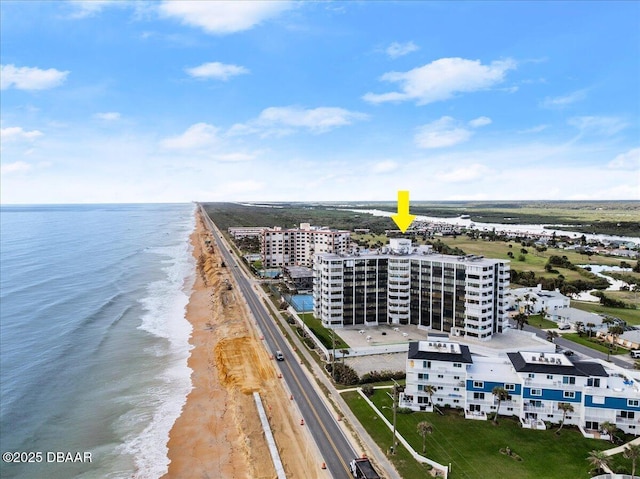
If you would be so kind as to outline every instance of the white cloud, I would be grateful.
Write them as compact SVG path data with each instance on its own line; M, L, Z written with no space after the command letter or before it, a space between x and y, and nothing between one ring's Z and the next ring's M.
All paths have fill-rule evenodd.
M63 83L68 75L70 71L60 71L52 68L45 70L34 67L17 67L12 64L0 66L0 89L4 90L12 87L21 90L42 90L56 87Z
M206 79L217 79L226 81L233 76L249 73L249 70L241 66L230 64L225 64L218 62L212 62L208 63L205 63L197 67L186 69L186 71L191 77Z
M5 142L11 141L24 140L33 140L43 135L40 131L36 130L26 131L21 127L9 127L0 129L0 139Z
M201 28L209 34L228 34L250 29L262 22L273 17L290 8L291 2L285 1L165 1L160 5L159 10L162 15L177 18L184 24Z
M398 163L394 161L389 160L386 160L375 163L372 168L372 172L377 173L388 173L397 169L398 167Z
M507 71L516 68L516 62L510 59L495 61L488 65L484 65L478 60L469 60L461 58L442 58L425 65L406 72L388 72L381 76L381 80L400 84L400 90L381 94L368 93L364 95L363 100L373 103L380 103L390 101L400 101L415 100L417 104L422 105L451 98L457 93L471 92L486 89L504 81Z
M545 124L540 124L542 125L537 125L537 126L522 130L520 130L516 133L524 134L537 133L543 131L549 127L549 125Z
M0 166L0 172L4 175L15 173L18 173L30 171L32 169L31 165L25 162L21 161L15 162Z
M610 163L609 161L608 167L613 169L632 170L640 170L640 148L634 148L625 153L620 154L615 157Z
M586 97L587 90L583 89L571 93L567 95L556 97L547 97L542 101L540 105L545 108L556 109L561 109L569 105L582 100Z
M93 16L101 12L107 5L116 5L124 3L124 2L113 0L75 0L68 3L73 7L73 12L70 17L75 19L79 19Z
M453 183L473 181L486 176L489 170L486 166L478 163L462 166L453 170L443 170L436 173L435 178L439 181L449 183Z
M419 147L427 149L449 147L467 141L474 133L462 127L451 117L445 116L433 122L420 126L414 137L415 144Z
M476 128L488 125L492 123L492 121L489 117L483 116L477 118L470 121L469 122L469 126Z
M122 115L118 112L100 112L102 113L98 113L94 114L94 118L107 121L115 121L120 119Z
M258 133L264 136L281 136L292 133L297 129L305 129L315 134L323 133L338 127L350 125L355 121L364 120L369 117L365 114L336 107L320 107L312 109L306 109L293 106L287 107L271 107L263 110L257 118L245 124L236 124L230 129L230 134L239 134Z
M387 47L385 51L389 57L394 59L408 54L415 51L419 50L419 47L411 41L410 42L404 43L393 42Z
M612 136L619 132L628 126L626 122L619 118L613 117L581 116L568 119L569 124L577 128L583 132L588 132L591 134L597 134L607 136Z
M187 150L192 150L211 147L219 142L218 134L219 130L215 126L204 123L198 123L189 127L183 134L165 139L161 142L161 146L168 149Z

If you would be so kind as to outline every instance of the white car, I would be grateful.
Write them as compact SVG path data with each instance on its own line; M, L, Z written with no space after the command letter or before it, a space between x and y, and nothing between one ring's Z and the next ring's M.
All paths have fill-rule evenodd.
M571 329L571 325L568 323L561 323L558 325L558 329L561 330L569 330Z

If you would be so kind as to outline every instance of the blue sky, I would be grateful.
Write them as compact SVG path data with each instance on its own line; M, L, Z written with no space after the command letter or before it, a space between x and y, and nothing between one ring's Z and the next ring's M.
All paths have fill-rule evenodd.
M394 200L398 190L410 190L412 200L640 200L640 2L612 2L187 2L10 2L0 2L2 56L1 89L1 203L73 203L116 202Z

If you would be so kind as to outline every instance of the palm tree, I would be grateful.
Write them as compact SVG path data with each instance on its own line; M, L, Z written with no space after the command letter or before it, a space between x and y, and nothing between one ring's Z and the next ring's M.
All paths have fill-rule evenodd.
M616 352L618 349L618 345L617 340L620 335L624 333L624 329L620 326L616 325L614 326L609 326L608 329L608 333L612 335L611 341L613 345L615 345Z
M566 414L569 412L573 412L574 408L572 404L565 402L562 402L558 403L558 409L562 411L563 413L562 420L560 426L556 432L557 435L563 427L565 422Z
M496 411L493 422L497 425L498 424L497 420L501 403L503 401L508 399L509 395L505 388L500 386L497 386L492 389L492 393L496 398L497 402L497 406Z
M344 365L346 355L350 354L350 351L347 349L341 349L340 352L342 356L342 362Z
M591 338L593 331L593 330L595 327L596 326L595 323L589 322L587 323L586 324L586 328L588 329L589 333L589 338Z
M533 296L530 299L531 304L530 308L530 312L533 313L535 309L535 304L537 301L538 300L537 297Z
M636 461L640 456L640 444L629 444L625 446L623 453L624 457L632 461L632 472L631 476L635 478Z
M576 321L575 323L575 327L579 337L582 337L584 330L583 331L584 323L581 321Z
M589 454L587 459L591 465L598 469L598 471L604 471L604 467L606 467L609 465L610 457L606 455L603 451L592 450Z
M431 404L433 408L435 408L435 404L433 402L433 395L437 390L435 386L428 384L424 386L424 391L429 397L430 404Z
M417 424L417 432L422 436L423 442L422 452L425 453L426 449L426 435L432 433L433 429L432 425L428 422L426 421L422 421Z
M513 318L517 325L518 329L522 330L524 326L524 324L528 324L528 319L527 315L521 312L518 312Z
M615 424L608 421L604 421L606 422L601 423L600 427L602 431L610 436L610 440L613 444L615 442L615 438L614 435L617 430L617 426Z

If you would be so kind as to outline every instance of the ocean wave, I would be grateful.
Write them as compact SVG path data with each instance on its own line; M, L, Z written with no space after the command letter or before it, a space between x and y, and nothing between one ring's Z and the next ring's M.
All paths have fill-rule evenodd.
M145 297L139 300L145 311L138 328L167 341L168 349L158 342L146 350L155 356L162 356L162 361L168 366L156 377L155 386L147 388L143 397L137 402L146 406L130 412L127 420L138 426L145 425L141 432L128 435L118 451L133 457L135 468L134 477L141 479L156 479L167 472L169 462L167 445L171 428L180 414L192 387L191 372L187 362L191 348L189 340L193 329L185 317L186 309L195 279L195 262L189 237L195 225L195 219L192 214L191 220L185 224L178 244L146 248L144 253L163 256L162 263L166 265L162 270L165 277L148 285Z

